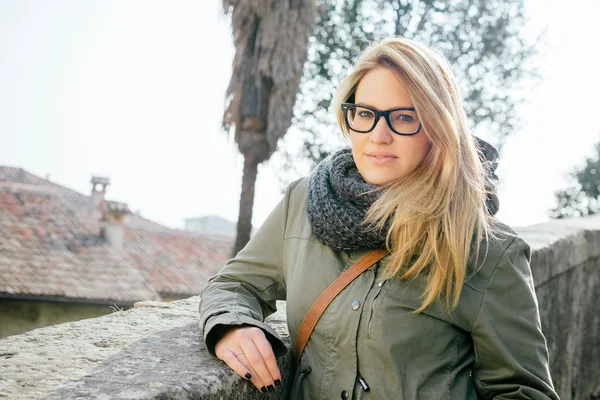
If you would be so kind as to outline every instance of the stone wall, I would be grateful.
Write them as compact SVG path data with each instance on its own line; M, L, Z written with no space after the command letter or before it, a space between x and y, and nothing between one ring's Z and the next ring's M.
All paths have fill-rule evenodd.
M518 229L519 233L529 242L533 249L531 266L534 277L542 322L542 328L547 340L550 357L550 367L556 389L563 400L573 399L596 400L600 399L600 311L596 303L600 297L600 216L560 221Z
M222 363L207 354L198 333L197 296L189 299L168 303L148 302L138 303L132 310L117 312L103 317L43 328L0 340L0 398L21 399L43 398L54 399L147 399L242 399L287 398L285 388L289 381L291 354L278 361L284 374L282 386L276 391L266 394L259 393L250 383L238 377ZM561 221L517 229L533 247L532 265L544 330L548 343L555 386L563 400L585 400L600 399L600 316L594 300L600 298L600 217ZM278 312L267 321L289 342L285 321L284 304L280 303Z
M213 399L246 399L285 398L284 385L267 396L239 377L205 351L198 333L198 296L170 303L152 302L137 303L133 309L97 318L51 326L0 340L0 398L15 399L185 399L190 398ZM287 338L284 306L282 302L279 312L270 317L269 321L283 338ZM283 371L290 371L288 358L279 360ZM284 376L283 384L290 379Z
M23 333L33 329L61 323L97 317L111 313L111 308L107 305L79 304L74 303L12 299L0 299L0 338Z

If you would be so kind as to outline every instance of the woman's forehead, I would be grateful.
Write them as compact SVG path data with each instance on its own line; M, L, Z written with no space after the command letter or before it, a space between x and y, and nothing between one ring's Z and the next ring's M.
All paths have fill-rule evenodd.
M355 94L355 103L373 106L379 109L387 109L397 107L412 107L413 103L402 79L387 68L381 67L372 70L366 73L359 82Z

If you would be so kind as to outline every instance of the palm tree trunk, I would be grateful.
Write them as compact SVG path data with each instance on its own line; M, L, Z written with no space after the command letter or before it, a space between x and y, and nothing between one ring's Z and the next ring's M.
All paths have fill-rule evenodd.
M239 206L239 215L237 225L237 234L235 244L232 253L232 257L236 255L249 241L252 228L252 222L253 206L255 191L255 186L257 177L258 161L256 157L249 156L245 156L242 183L242 187Z

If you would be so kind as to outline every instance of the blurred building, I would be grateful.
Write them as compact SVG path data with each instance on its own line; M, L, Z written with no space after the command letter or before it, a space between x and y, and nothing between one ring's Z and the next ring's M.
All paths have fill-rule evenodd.
M201 233L209 233L226 235L231 236L236 236L236 223L218 216L204 216L202 217L189 218L185 219L185 225L184 229L187 231L191 231Z
M172 300L197 295L208 278L221 268L229 256L233 243L233 236L213 235L171 229L131 213L127 205L105 199L109 180L101 177L92 177L90 195L82 194L17 168L0 167L0 337L20 333L38 327L111 313L111 307L130 307L136 302L146 300Z

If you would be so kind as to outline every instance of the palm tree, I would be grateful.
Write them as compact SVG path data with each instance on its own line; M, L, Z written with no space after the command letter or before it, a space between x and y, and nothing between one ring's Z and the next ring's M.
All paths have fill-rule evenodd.
M236 241L233 251L234 256L248 242L252 228L251 221L258 164L269 159L276 149L278 140L283 137L291 124L293 109L307 55L308 40L316 17L316 8L313 0L223 0L224 13L231 15L231 23L235 48L232 76L226 94L226 108L223 119L223 127L228 132L234 128L236 142L244 158L244 165Z

